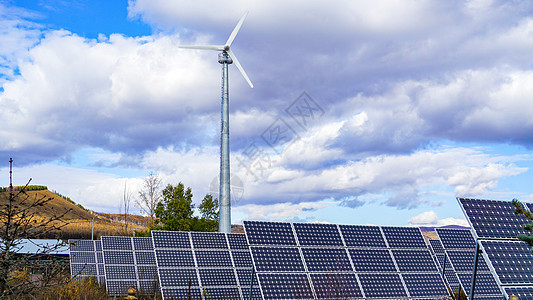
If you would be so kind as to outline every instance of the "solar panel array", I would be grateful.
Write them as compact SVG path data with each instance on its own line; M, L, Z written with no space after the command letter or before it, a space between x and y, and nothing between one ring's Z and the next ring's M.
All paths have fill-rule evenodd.
M461 287L465 294L469 295L471 288L475 254L476 244L475 240L470 230L458 229L437 228L436 232L441 242L447 257L447 262L446 266L455 273ZM492 297L502 298L502 294L497 283L494 279L484 258L479 255L476 276L476 283L474 293L474 299Z
M187 299L190 285L190 296L194 299L240 299L249 298L252 276L252 261L249 249L244 234L229 234L214 232L206 233L192 232L152 231L153 240L160 285L163 299ZM253 299L262 299L258 285L257 277L255 275L252 291Z
M92 277L96 278L99 283L103 284L105 281L105 277L102 253L102 246L101 241L89 240L69 240L70 266L71 276L81 279Z
M448 292L421 234L419 228L318 224L289 223L245 221L244 226L258 278L262 299L340 299L351 298L366 299L423 299L447 296Z
M148 237L105 236L101 238L105 276L106 289L111 296L117 296L126 295L129 288L135 288L139 295L153 295L157 290L157 273L152 238Z
M461 207L473 229L474 234L477 238L493 279L497 282L501 292L507 297L513 294L522 299L533 299L533 256L524 242L518 240L517 235L526 233L522 226L531 221L524 216L514 214L514 207L510 201L458 198ZM532 203L525 206L531 210Z
M444 275L443 277L449 289L455 293L460 290L461 286L459 280L455 271L451 265L450 261L448 257L446 257L446 263L444 263L445 251L443 246L440 240L436 239L430 239L429 242L430 248L434 259L437 264L438 270L442 277L444 269Z

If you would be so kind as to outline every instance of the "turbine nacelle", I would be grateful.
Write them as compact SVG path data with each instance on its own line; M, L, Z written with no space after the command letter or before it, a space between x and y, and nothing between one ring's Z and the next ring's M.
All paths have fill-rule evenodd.
M222 63L226 62L230 64L234 63L251 88L253 88L253 85L240 63L231 49L231 45L233 42L245 19L248 13L247 11L241 18L230 35L225 45L208 45L202 46L204 45L195 46L197 45L189 46L183 45L178 47L181 48L193 49L206 50L210 50L221 51L229 56L229 60L227 59L222 60L219 54L219 62ZM222 56L226 57L225 55Z

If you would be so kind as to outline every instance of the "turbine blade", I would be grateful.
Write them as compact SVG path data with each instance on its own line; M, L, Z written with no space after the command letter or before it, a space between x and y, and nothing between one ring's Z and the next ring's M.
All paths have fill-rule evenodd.
M228 50L227 52L228 54L233 61L233 62L237 67L242 75L245 79L251 88L253 88L253 85L250 79L249 78L241 65L235 55L231 50Z
M180 45L179 48L193 49L208 50L224 51L224 46L222 45L204 45L206 46L199 45L201 46L193 45Z
M245 13L241 18L235 27L227 41L225 45L226 46L231 46L232 43L241 27L248 13L249 12L245 12Z

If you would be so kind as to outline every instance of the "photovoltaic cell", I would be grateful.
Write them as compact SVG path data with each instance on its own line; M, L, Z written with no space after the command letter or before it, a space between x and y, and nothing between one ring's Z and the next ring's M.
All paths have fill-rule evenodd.
M409 292L411 297L439 297L448 296L448 292L445 287L441 277L438 273L433 273L431 274L403 274L402 276Z
M342 234L347 247L365 247L382 248L386 248L385 241L378 226L370 226L348 225L339 225Z
M345 299L362 298L362 294L358 284L354 273L311 273L310 275L313 286L318 299Z
M385 237L389 244L389 247L394 248L428 248L424 240L419 228L409 227L381 227L385 236Z
M229 246L231 250L249 250L248 244L246 238L247 237L243 234L227 234L228 242L229 242Z
M434 239L430 239L429 241L430 245L430 249L431 248L433 253L436 254L444 254L444 249L440 240Z
M160 249L168 248L179 249L191 249L191 246L189 236L187 232L169 231L152 231L152 235L154 243L154 247Z
M106 286L108 293L113 296L119 296L126 295L129 288L134 287L139 295L153 294L157 288L157 271L151 237L102 237L102 238L102 245ZM135 285L131 286L132 282Z
M231 257L229 251L219 250L196 250L195 252L196 260L198 267L232 267Z
M237 286L236 277L233 268L227 268L223 269L219 268L207 269L200 268L199 273L201 280L201 286Z
M404 288L399 274L391 274L378 273L374 274L358 274L365 296L368 298L391 298L398 299L398 297L407 297L407 294Z
M451 229L442 228L438 228L435 230L438 236L444 247L448 250L461 249L472 250L476 248L475 240L470 231L471 230Z
M308 271L313 272L330 272L353 271L347 254L345 249L339 248L332 249L324 248L302 248L302 252L307 266Z
M193 254L192 250L179 249L177 250L163 249L161 250L156 247L155 252L157 259L157 263L158 267L195 267L194 261Z
M482 240L481 244L485 252L492 264L501 283L506 284L533 284L533 256L530 251L528 246L524 242L518 241L488 241Z
M476 295L496 295L501 294L501 292L496 281L495 281L491 273L480 273L482 272L476 274L476 283L474 293ZM472 273L457 273L459 279L467 294L470 292L471 288L472 277Z
M343 246L342 240L336 225L330 224L325 224L293 223L300 246Z
M349 249L349 253L354 266L356 272L396 272L396 268L393 261L391 256L388 250L384 249Z
M100 284L105 284L105 274L103 270L102 250L100 241L88 240L69 240L70 268L71 276L82 280L89 277L95 277Z
M271 299L275 300L284 299L314 299L306 274L288 273L264 273L258 275L261 285L263 291L264 299Z
M475 251L461 251L451 250L446 252L447 253L452 264L454 268L457 272L473 272L475 253ZM489 269L485 261L482 256L479 256L478 259L477 272L489 272Z
M514 214L514 208L510 201L503 201L476 199L459 198L458 199L466 215L477 235L481 239L487 238L516 239L517 235L526 233L523 229L523 224L530 222L526 217Z
M392 252L394 258L399 268L400 272L438 272L430 253L428 249L419 249L401 250L393 249Z
M200 286L195 268L187 269L165 268L163 269L159 269L158 271L160 275L160 283L162 287L173 286L177 286L188 287L189 279L191 282L191 286Z
M210 232L211 233L197 232L191 232L192 241L194 249L228 249L228 243L227 245L226 237L224 233Z
M199 287L193 287L189 290L190 289L183 287L185 288L162 288L162 293L163 299L188 299L188 295L192 299L202 299L201 293Z
M297 248L286 248L264 247L251 247L251 250L257 272L305 272L304 267L299 252Z
M234 251L230 254L232 255L234 264L236 268L244 268L251 269L253 265L251 255L249 251Z
M202 295L203 293L205 299L241 299L241 297L238 289L235 285L234 287L206 287L202 289Z
M283 245L296 246L296 241L293 233L292 228L290 223L267 222L251 221L244 221L244 224L248 241L250 245Z
M522 287L516 286L518 287L507 287L506 286L505 291L508 295L509 296L513 295L517 296L520 300L533 300L533 287L530 286L526 287Z

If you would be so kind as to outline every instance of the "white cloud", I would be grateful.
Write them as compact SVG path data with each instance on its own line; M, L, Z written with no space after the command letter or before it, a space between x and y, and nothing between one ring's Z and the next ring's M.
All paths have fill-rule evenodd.
M281 221L288 221L303 217L304 212L316 211L327 208L332 203L325 201L318 202L303 202L295 204L294 203L286 202L268 205L247 204L232 208L237 213L244 214L246 220L258 220ZM242 220L238 220L239 224Z
M439 219L437 213L431 210L432 211L427 211L420 214L409 219L408 224L415 226L434 226L439 227L449 225L457 225L467 227L469 227L468 222L464 219L458 219L450 217L449 218Z

